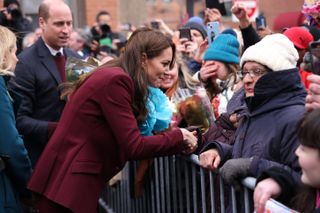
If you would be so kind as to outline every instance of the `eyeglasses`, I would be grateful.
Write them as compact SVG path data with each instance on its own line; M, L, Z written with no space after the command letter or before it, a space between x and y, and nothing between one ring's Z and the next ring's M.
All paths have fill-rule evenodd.
M262 69L257 68L259 69L250 70L246 71L248 70L242 70L238 72L239 77L243 80L248 73L251 78L256 78L261 76L267 73L267 71Z

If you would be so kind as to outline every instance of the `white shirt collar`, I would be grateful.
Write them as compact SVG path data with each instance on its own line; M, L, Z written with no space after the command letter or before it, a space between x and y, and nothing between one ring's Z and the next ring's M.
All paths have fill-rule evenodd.
M59 52L62 54L60 55L64 55L63 52L63 48L62 47L58 50L56 50L52 48L46 43L45 44L46 46L49 50L52 56L57 56L55 55Z

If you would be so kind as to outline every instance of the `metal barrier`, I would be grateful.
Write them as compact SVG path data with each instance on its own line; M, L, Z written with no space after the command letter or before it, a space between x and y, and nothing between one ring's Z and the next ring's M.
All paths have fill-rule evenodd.
M155 158L145 178L144 192L140 198L134 198L134 178L139 162L129 162L122 171L122 179L112 186L107 186L99 201L100 212L133 213L139 213L150 212L154 213L172 212L176 213L221 212L252 212L252 197L251 192L255 185L255 178L245 178L242 182L243 187L240 193L233 188L224 184L222 179L217 173L206 170L199 166L198 156L193 155L189 156L175 156Z

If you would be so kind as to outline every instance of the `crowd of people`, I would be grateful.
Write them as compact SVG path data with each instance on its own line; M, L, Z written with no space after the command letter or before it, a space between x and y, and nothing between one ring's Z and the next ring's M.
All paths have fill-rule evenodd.
M117 32L111 28L111 15L106 11L97 12L95 25L87 29L72 29L73 17L70 7L62 0L45 0L40 4L38 12L38 29L32 29L30 21L22 13L19 2L15 0L6 0L0 14L0 116L1 120L0 149L0 199L0 212L96 212L99 197L106 183L123 168L126 162L132 160L141 160L135 183L136 196L141 195L144 176L154 157L178 154L198 154L202 168L217 170L227 184L232 185L237 189L241 180L249 175L258 179L253 195L254 207L257 213L263 212L268 199L274 198L294 209L303 212L320 212L320 146L319 141L320 95L319 54L318 36L320 31L320 1L305 1L302 11L306 17L305 25L291 27L279 32L272 32L268 29L256 30L243 5L235 3L230 10L239 21L239 30L223 26L220 10L207 8L204 12L204 17L192 17L176 29L170 29L163 20L158 19L139 27L129 26L125 33ZM200 90L204 91L212 113L206 114L209 127L190 122L199 118L199 111L191 104L185 105L183 110L178 107L177 96L188 93L195 94ZM81 75L76 81L70 81L66 69L67 60L72 58L83 61L93 57L101 66ZM213 22L219 25L219 33L213 38L206 26Z

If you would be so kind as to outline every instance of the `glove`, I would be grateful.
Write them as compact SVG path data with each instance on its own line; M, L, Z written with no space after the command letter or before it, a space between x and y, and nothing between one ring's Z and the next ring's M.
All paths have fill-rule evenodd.
M234 185L236 189L237 188L240 188L241 184L240 183L241 179L248 176L249 175L249 171L252 159L253 158L238 158L236 159L231 159L226 162L220 169L220 173L225 182L230 185Z

